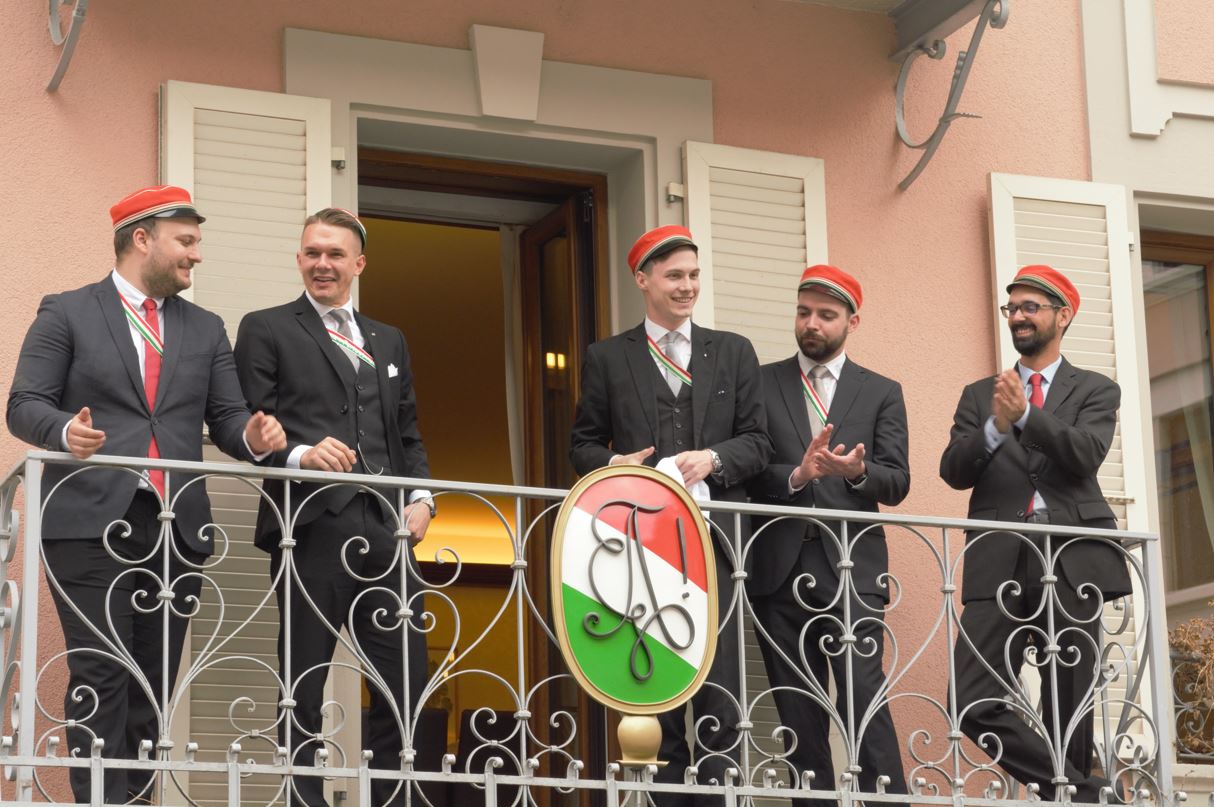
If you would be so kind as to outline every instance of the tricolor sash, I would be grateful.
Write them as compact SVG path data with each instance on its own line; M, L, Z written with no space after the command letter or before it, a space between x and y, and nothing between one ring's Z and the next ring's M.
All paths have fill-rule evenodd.
M376 365L372 356L365 350L357 346L353 341L336 331L326 328L327 332L334 343L344 351L366 364L372 369L375 369Z
M803 391L808 402L811 407L820 420L821 424L825 427L828 417L828 411L826 406L812 386L812 384L803 371L799 371Z
M123 305L125 314L128 320L148 345L152 349L159 355L163 356L164 349L162 339L158 334L124 296L119 294L120 299Z
M667 356L652 338L647 336L649 352L662 368L670 372L684 384L690 387L692 384L692 378L690 372L682 368L674 361Z

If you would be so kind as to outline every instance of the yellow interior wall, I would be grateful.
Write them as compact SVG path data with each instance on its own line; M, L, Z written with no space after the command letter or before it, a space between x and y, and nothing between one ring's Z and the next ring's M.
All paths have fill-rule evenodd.
M426 445L432 477L439 479L504 484L513 484L506 414L506 370L503 343L505 321L499 233L495 230L362 217L368 231L367 266L359 280L358 307L364 314L402 329L410 349L421 433ZM463 562L509 564L513 559L512 548L500 522L484 504L468 497L449 495L438 500L439 514L417 551L418 560L432 560L443 547L455 548ZM513 503L506 498L493 502L513 522Z

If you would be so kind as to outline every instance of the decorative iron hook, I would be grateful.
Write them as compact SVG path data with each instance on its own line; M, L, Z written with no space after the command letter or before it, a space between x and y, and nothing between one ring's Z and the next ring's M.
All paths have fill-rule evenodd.
M81 32L83 28L89 0L75 0L75 4L71 17L71 23L66 35L62 31L58 6L67 6L72 0L48 0L48 21L50 36L53 44L62 49L57 67L47 87L47 92L56 92L68 67Z
M980 43L987 26L1001 30L1006 24L1010 11L1010 0L988 0L979 17L967 49L959 52L945 109L932 133L923 141L915 142L908 133L904 113L906 84L914 61L923 54L934 60L941 60L948 49L944 40L936 40L928 45L922 45L910 51L904 59L896 85L895 102L896 129L899 139L909 148L924 151L915 167L898 185L904 191L915 181L931 160L952 122L959 118L979 118L975 114L956 112Z

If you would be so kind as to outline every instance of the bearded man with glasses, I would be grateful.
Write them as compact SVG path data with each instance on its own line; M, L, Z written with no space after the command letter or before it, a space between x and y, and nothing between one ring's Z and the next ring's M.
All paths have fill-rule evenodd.
M1096 803L1109 781L1093 771L1093 699L1099 701L1107 684L1101 675L1100 620L1104 603L1130 593L1130 579L1121 549L1106 540L1020 533L976 531L968 534L963 568L961 633L954 650L960 728L1020 783L1041 785L1041 798L1060 801L1064 785L1075 785L1074 801ZM956 411L950 441L941 460L941 477L955 489L971 489L969 519L1112 529L1117 524L1096 477L1112 443L1121 393L1117 384L1102 374L1073 367L1061 353L1060 344L1081 303L1072 281L1050 266L1036 265L1022 268L1007 289L1009 302L1001 307L1020 358L1016 366L966 386ZM1042 678L1042 715L1026 699L1018 679L1031 643Z

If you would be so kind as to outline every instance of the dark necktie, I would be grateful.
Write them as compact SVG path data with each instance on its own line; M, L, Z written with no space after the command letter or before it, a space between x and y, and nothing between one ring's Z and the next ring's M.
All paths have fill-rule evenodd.
M160 375L162 359L160 354L149 344L144 344L144 388L150 412L154 410ZM148 326L159 337L160 331L156 301L146 297L143 302L144 318ZM165 493L164 474L161 470L149 470L150 482L163 499ZM154 432L146 455L151 459L161 458Z

